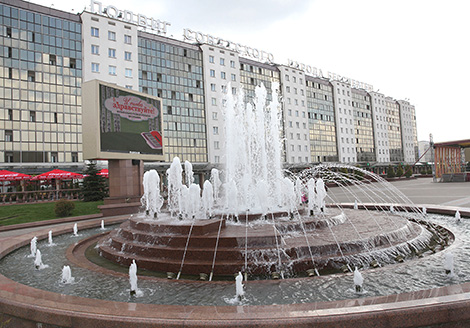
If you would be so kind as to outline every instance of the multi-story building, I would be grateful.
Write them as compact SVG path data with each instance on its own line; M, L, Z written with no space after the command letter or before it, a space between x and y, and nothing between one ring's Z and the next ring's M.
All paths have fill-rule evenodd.
M354 111L352 104L351 86L347 83L340 81L332 81L335 107L335 111L337 135L338 152L339 162L344 163L357 163L355 137Z
M311 162L310 155L309 125L308 116L308 110L306 104L306 86L304 73L302 71L285 66L279 66L281 81L281 94L283 94L284 131L285 139L285 145L286 161L291 164L298 163L307 163Z
M165 161L170 162L177 155L183 161L187 160L196 163L204 163L208 161L205 102L202 51L197 47L190 44L145 32L139 32L138 48L139 76L139 91L162 98L164 129Z
M284 163L303 166L317 162L372 163L414 162L418 153L417 146L415 107L408 102L387 97L360 83L334 75L325 78L308 68L274 64L270 54L219 39L185 29L185 42L164 36L168 23L103 6L99 1L93 1L89 9L77 15L19 0L0 0L0 34L2 51L0 57L0 164L7 166L16 163L25 166L81 166L83 161L82 126L82 82L97 79L162 98L165 161L169 162L176 156L194 163L217 165L224 163L224 98L226 93L238 94L243 88L246 103L254 100L256 86L264 84L267 90L267 102L272 100L271 88L274 82L279 84L282 110L281 132L284 142Z
M54 163L50 165L82 162L81 92L82 72L82 35L81 24L79 16L51 9L24 1L0 3L0 60L2 64L0 72L0 163Z
M418 146L416 126L415 107L407 101L403 100L398 100L397 102L399 106L400 119L402 144L403 153L404 157L404 161L408 163L414 163L418 158Z
M388 129L388 123L384 95L377 92L370 92L372 111L373 126L375 147L375 152L376 158L378 163L386 163L390 162L389 144Z
M399 108L398 103L394 99L390 97L386 97L385 102L387 115L389 144L390 160L392 162L401 162L404 160L402 144L401 131Z
M351 88L352 96L352 104L354 116L356 153L356 157L358 162L366 163L375 162L376 158L374 141L373 124L372 119L371 96L364 90Z
M307 105L309 125L309 131L310 153L311 162L338 162L338 157L335 118L335 113L333 99L333 88L330 82L325 79L313 77L306 75L306 85Z

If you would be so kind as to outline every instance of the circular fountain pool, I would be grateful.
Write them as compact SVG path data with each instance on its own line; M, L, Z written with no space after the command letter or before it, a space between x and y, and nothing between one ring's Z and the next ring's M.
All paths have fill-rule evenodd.
M47 240L38 241L38 247L42 253L43 261L47 268L40 270L34 269L29 247L22 247L4 257L0 264L0 273L7 277L25 285L58 293L90 298L101 299L123 302L138 302L156 304L195 305L261 305L307 303L396 294L467 282L470 272L469 260L470 244L470 224L464 221L457 224L453 218L428 214L429 221L449 229L455 236L455 242L442 252L428 254L422 258L415 258L399 264L389 265L383 268L364 270L363 275L365 280L362 294L354 291L352 274L338 274L315 277L307 277L272 281L246 281L246 297L240 302L235 300L235 286L233 282L202 282L183 280L170 280L139 276L139 289L143 292L141 297L130 296L129 290L128 274L106 274L104 270L90 270L80 265L74 265L66 255L69 247L75 247L79 240L102 234L100 229L81 230L78 237L66 233L54 238L55 246L49 246ZM446 274L443 267L445 252L454 253L455 268L452 277ZM71 265L72 273L76 281L71 284L60 283L61 271L64 265Z

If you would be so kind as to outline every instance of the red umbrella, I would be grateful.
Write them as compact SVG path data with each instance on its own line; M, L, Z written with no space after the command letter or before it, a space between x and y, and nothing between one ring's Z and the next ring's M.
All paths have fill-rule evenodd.
M108 169L104 169L100 170L97 174L98 175L100 175L106 178L110 177L109 176L109 174Z
M41 174L32 178L32 180L47 180L56 179L60 180L75 179L79 179L83 178L83 175L77 173L65 171L57 169L54 169L54 170L44 173Z
M14 172L9 171L5 170L0 170L0 181L7 181L24 180L31 179L31 177L30 175Z

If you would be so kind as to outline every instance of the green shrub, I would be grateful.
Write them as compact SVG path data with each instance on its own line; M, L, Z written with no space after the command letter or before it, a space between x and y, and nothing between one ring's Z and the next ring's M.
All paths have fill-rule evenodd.
M412 169L410 165L406 165L405 170L405 176L408 178L410 178L412 175L413 174Z
M387 171L387 178L393 178L395 177L395 173L394 168L390 165L389 164Z
M396 176L398 177L402 177L404 173L403 168L401 165L402 164L399 164L396 171Z
M75 204L71 201L63 199L64 200L59 200L55 205L55 213L57 217L64 217L69 216L71 215L74 208L75 208Z

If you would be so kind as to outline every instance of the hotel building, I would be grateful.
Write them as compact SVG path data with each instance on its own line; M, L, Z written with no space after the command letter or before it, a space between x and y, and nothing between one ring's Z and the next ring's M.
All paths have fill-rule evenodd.
M227 93L237 94L243 90L245 101L253 101L256 86L264 84L268 92L267 100L272 101L271 85L277 82L280 89L282 112L281 131L284 143L284 161L287 166L306 166L313 163L328 162L387 165L398 162L414 163L418 155L415 108L409 101L393 99L362 85L332 74L327 77L315 74L301 65L283 65L274 63L271 55L259 50L231 44L227 41L186 29L184 41L164 36L169 23L124 11L93 1L88 9L77 15L19 0L0 0L0 166L4 168L21 166L31 172L38 167L58 167L79 170L83 164L82 123L82 83L96 79L162 98L165 153L165 161L170 162L174 156L208 167L224 164L225 141L224 130L224 98Z

